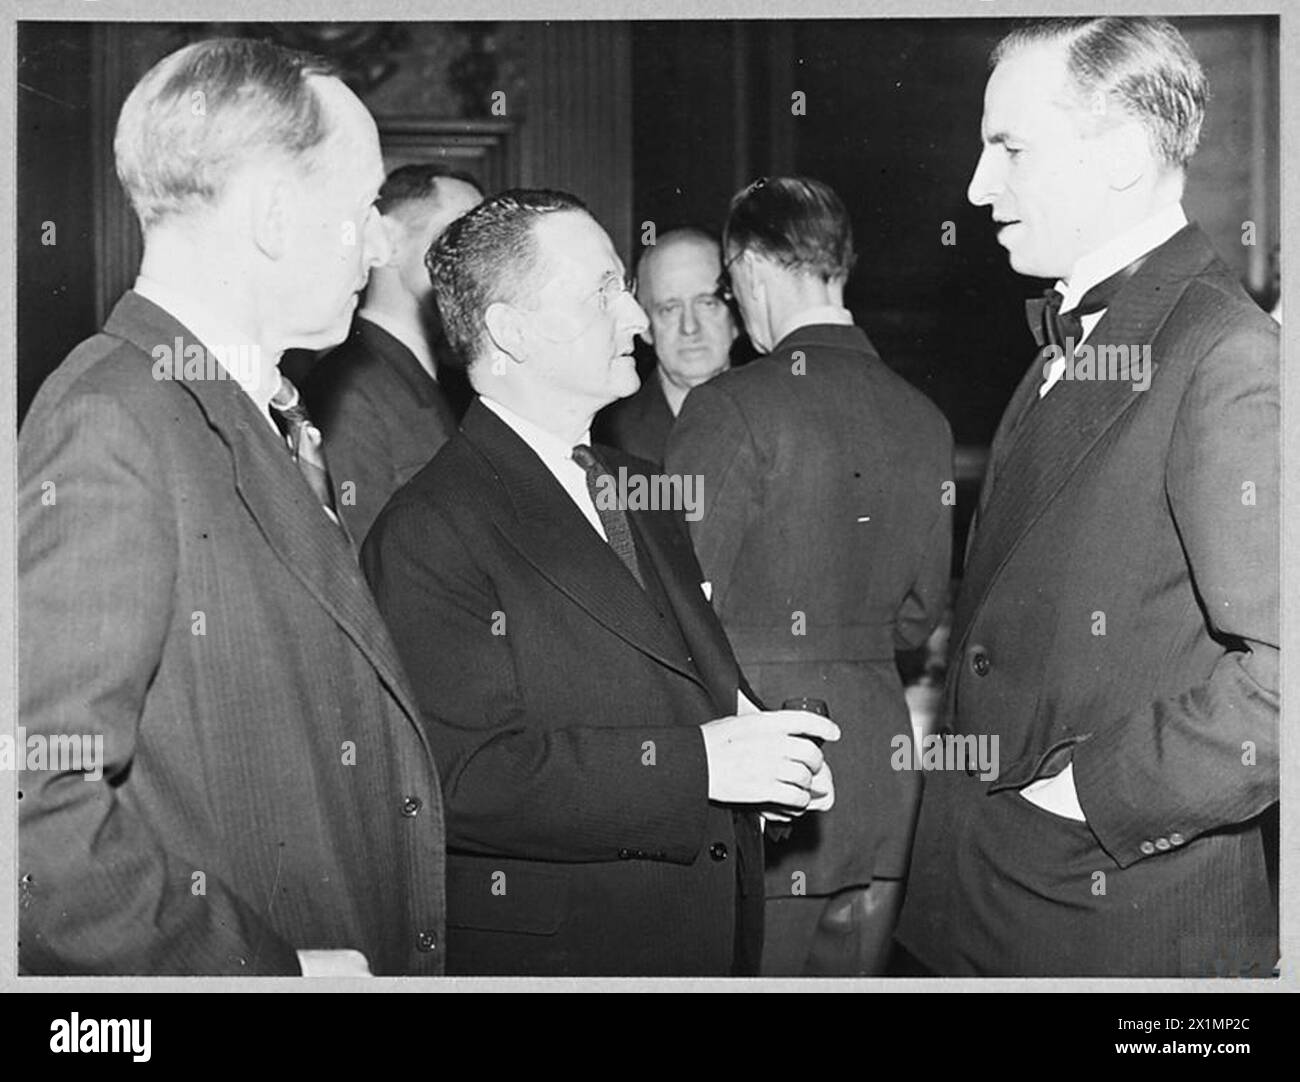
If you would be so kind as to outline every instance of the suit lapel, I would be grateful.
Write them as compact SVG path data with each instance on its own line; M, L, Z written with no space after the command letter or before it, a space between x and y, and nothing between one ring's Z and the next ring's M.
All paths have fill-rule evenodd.
M692 665L709 691L722 717L736 711L735 694L739 678L739 667L728 641L698 581L691 575L683 574L683 569L694 565L694 558L689 536L676 526L671 515L644 511L630 511L629 516L637 533L641 551L652 563L689 651L685 664Z
M183 379L177 382L191 395L229 449L233 460L236 490L273 551L369 659L413 722L419 715L406 689L405 676L383 622L362 578L353 549L339 529L330 522L270 424L260 418L254 404L233 379ZM172 347L176 339L197 342L191 333L159 307L129 292L114 310L105 330L131 342L149 355L159 343Z
M689 660L662 627L659 614L608 544L602 540L537 455L498 417L476 400L466 413L461 431L482 456L507 497L509 508L488 506L499 533L542 575L603 626L638 649L699 684L703 684ZM660 571L667 590L673 575Z
M1036 361L1019 388L1007 416L1020 404L1020 414L999 426L999 437L1006 451L993 459L996 475L981 494L981 511L955 610L953 640L959 646L997 576L1032 525L1037 521L1100 439L1142 397L1129 380L1061 381L1042 399L1036 398L1043 371ZM1151 346L1153 362L1159 357L1157 334L1192 277L1210 263L1214 253L1199 230L1190 225L1153 252L1141 269L1124 285L1084 345L1096 351L1099 346Z

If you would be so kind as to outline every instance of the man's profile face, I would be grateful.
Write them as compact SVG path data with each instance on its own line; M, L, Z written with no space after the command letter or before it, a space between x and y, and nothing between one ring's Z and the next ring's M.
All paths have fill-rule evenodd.
M654 347L660 368L672 384L687 389L704 382L728 368L730 348L738 333L731 311L717 293L717 284L722 268L718 246L697 238L674 240L669 237L643 257L637 293L649 316L650 330L642 336Z
M635 392L640 384L632 354L634 337L647 326L646 316L631 294L622 288L625 270L607 234L589 214L579 211L562 211L548 214L535 224L533 234L538 253L538 291L531 306L536 311L527 322L527 357L535 378L592 411Z
M391 249L374 203L384 177L377 130L365 108L341 82L332 78L312 77L315 88L321 96L332 129L319 153L317 168L296 178L294 196L288 211L286 252L278 267L277 318L284 322L284 336L292 345L323 349L346 338L359 291L365 286L371 268L387 261Z
M1012 267L1021 274L1047 278L1065 278L1077 260L1107 239L1107 200L1109 185L1105 140L1090 134L1088 107L1075 101L1064 50L1056 43L1024 47L1004 59L993 72L986 87L981 132L983 149L967 192L972 204L990 207L994 221L1000 224L997 239L1007 250Z
M404 288L421 303L425 302L433 291L424 260L430 247L452 222L482 202L483 197L473 186L459 179L444 177L435 181L433 198L426 205L411 209L402 221L397 233L399 250L396 254L398 269Z

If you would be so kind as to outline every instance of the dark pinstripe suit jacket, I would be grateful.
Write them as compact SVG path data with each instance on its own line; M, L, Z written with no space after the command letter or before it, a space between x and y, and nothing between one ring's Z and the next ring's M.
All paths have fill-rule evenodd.
M663 589L643 591L532 450L485 406L472 404L459 432L389 504L366 540L362 561L414 684L443 777L448 809L448 969L457 973L584 975L724 975L753 965L761 933L761 863L756 816L710 804L701 723L735 713L740 674L729 646L700 589L701 575L679 512L629 511L642 567ZM607 449L607 465L637 472L647 465Z
M921 960L943 973L1146 975L1268 973L1276 957L1277 936L1257 818L1278 796L1279 403L1277 326L1245 294L1198 228L1190 225L1155 251L1117 296L1086 343L1093 348L1148 345L1156 368L1148 391L1134 391L1133 381L1061 382L1041 401L1042 363L1033 363L999 427L955 615L949 689L949 729L1000 738L1000 777L987 784L956 773L928 775L900 938ZM1071 762L1086 826L1038 809L1014 790Z
M423 368L408 348L386 330L358 315L347 340L318 363L303 389L310 414L324 435L328 462L341 516L359 546L390 496L424 466L456 429L455 418L438 383Z
M437 973L442 967L443 831L439 782L395 651L342 532L327 519L275 433L233 379L154 379L155 348L194 341L184 327L150 302L128 292L102 332L79 346L41 388L19 438L20 720L30 735L103 734L106 762L101 782L51 770L23 774L19 833L21 966L39 973L296 974L298 948L362 950L376 974Z

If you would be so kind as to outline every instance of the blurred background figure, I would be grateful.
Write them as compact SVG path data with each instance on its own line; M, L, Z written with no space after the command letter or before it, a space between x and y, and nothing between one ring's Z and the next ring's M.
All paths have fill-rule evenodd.
M434 350L439 336L430 280L423 260L432 243L453 220L482 201L483 194L472 177L435 163L403 166L388 174L376 204L391 241L392 259L371 271L363 302L354 319L348 339L314 367L304 389L310 410L330 445L331 475L336 488L336 506L358 546L389 497L431 458L457 427L452 408L439 384Z
M668 232L642 251L637 268L637 299L649 317L650 324L640 337L655 350L656 367L643 378L640 391L605 408L595 421L594 439L649 461L661 464L671 428L690 390L731 367L730 352L739 332L729 304L719 295L718 284L722 269L720 242L702 229L687 227Z
M946 606L951 545L952 436L938 407L886 367L842 300L854 258L853 233L844 204L827 185L811 178L785 177L757 181L734 197L724 236L725 266L750 339L765 356L692 390L669 440L667 470L702 477L703 516L691 525L694 543L717 610L743 669L768 705L807 695L825 700L844 735L829 756L839 781L837 805L827 813L768 830L764 974L769 975L864 975L883 971L901 895L918 797L917 776L890 766L896 736L911 740L911 723L894 652L923 647Z

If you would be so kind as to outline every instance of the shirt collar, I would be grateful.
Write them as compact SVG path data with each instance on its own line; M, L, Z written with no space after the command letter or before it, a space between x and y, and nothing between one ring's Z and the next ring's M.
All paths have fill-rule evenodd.
M432 378L437 379L436 371L431 352L423 333L386 313L371 307L366 307L359 310L358 315L384 330L397 340L413 354L421 366Z
M481 401L521 438L545 463L566 464L581 471L581 467L572 459L573 446L496 400L480 394ZM580 442L590 446L591 439L589 429Z
M1055 288L1064 296L1060 311L1066 312L1076 307L1089 290L1142 256L1158 247L1187 225L1187 218L1180 203L1173 202L1134 227L1077 260L1067 280L1058 281Z
M853 315L847 308L837 305L821 305L804 309L788 320L774 337L778 343L793 331L805 326L824 324L853 325Z
M271 398L279 390L281 378L278 368L278 356L273 357L248 333L209 310L203 303L177 287L140 274L132 287L136 293L162 308L178 321L211 353L221 362L229 374L252 400L265 419L275 428L269 409ZM254 365L226 363L227 357L249 357L258 358Z

